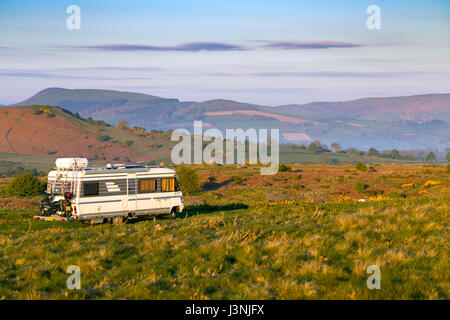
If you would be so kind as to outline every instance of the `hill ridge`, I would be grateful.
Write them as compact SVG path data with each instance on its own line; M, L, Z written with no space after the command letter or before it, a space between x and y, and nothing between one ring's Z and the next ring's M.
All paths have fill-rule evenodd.
M19 104L42 104L57 105L85 117L100 119L116 125L120 119L127 120L131 125L148 129L173 129L183 127L191 131L194 120L201 120L208 126L221 129L232 128L276 128L280 129L281 140L285 142L309 142L316 139L328 144L337 141L347 147L388 149L393 148L409 149L433 146L441 148L450 148L450 93L419 94L394 97L372 97L343 101L328 102L324 101L305 104L294 104L271 107L225 99L212 99L200 102L188 101L125 91L90 89L69 89L52 87L43 90Z

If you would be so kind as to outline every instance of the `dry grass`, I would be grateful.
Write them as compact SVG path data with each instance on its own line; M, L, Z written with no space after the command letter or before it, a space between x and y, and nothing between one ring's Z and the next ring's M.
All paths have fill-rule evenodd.
M357 172L351 166L292 166L298 172L286 172L273 176L260 177L256 167L203 166L198 169L201 181L206 182L211 174L215 175L217 185L208 185L208 189L186 198L187 208L177 220L154 219L117 226L107 225L88 226L77 223L51 223L30 221L36 210L20 210L0 209L0 261L3 271L0 275L0 299L113 299L122 298L145 299L446 299L450 298L449 281L449 206L450 200L448 175L442 167L402 166L376 166L376 172ZM72 264L79 265L82 273L82 290L67 290L65 269ZM368 290L366 269L370 264L381 267L381 290ZM371 186L367 194L357 193L352 187L356 181L363 181ZM282 195L284 200L267 201L266 193ZM237 185L230 181L232 175L242 175L243 181ZM424 187L427 180L442 182ZM379 196L371 195L372 190L384 191ZM292 188L299 183L305 188Z

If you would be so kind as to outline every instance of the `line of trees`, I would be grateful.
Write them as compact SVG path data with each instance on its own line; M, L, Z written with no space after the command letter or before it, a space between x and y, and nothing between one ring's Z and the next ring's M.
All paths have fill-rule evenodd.
M372 147L365 151L354 148L349 148L344 150L338 142L334 142L331 144L331 148L317 140L316 140L307 145L295 145L295 148L306 149L315 154L318 154L330 152L345 154L349 154L361 156L376 157L386 158L390 159L403 160L415 161L420 160L428 162L436 162L437 158L436 154L432 151L426 153L422 151L418 152L416 156L413 152L405 154L396 149L381 152L376 149ZM450 163L450 152L447 152L445 159Z

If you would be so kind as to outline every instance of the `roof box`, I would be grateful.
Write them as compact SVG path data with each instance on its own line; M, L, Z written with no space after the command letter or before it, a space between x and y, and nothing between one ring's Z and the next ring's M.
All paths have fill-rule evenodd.
M83 169L87 168L88 164L88 159L84 158L59 158L55 161L56 167L57 169L66 170L79 169Z

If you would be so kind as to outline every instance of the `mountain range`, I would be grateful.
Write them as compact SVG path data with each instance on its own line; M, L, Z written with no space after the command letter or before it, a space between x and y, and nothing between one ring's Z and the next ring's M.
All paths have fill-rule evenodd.
M203 127L213 127L223 130L227 128L279 128L281 142L308 143L316 139L328 145L335 141L346 147L388 149L415 149L433 147L444 149L450 147L450 94L431 94L397 97L366 98L340 102L316 102L305 104L295 104L272 107L226 100L212 100L201 102L192 102L165 98L139 93L115 91L111 90L48 88L23 101L10 106L29 105L50 105L62 107L85 118L90 117L115 124L122 119L127 120L131 126L142 127L148 129L169 129L184 128L192 131L193 120L203 120Z

